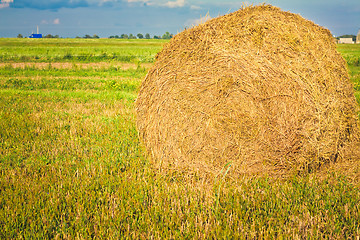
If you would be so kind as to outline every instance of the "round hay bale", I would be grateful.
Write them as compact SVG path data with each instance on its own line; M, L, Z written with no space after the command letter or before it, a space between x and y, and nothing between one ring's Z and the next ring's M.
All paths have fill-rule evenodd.
M227 163L231 163L231 168L234 173L285 172L292 170L306 171L318 168L327 163L338 161L343 158L345 146L351 145L358 135L357 105L347 71L346 62L337 51L335 42L329 30L325 29L298 15L282 11L278 8L268 5L244 7L233 13L219 17L177 34L156 57L156 61L143 82L136 102L137 124L140 137L155 163L165 169L189 170L201 173L219 172Z

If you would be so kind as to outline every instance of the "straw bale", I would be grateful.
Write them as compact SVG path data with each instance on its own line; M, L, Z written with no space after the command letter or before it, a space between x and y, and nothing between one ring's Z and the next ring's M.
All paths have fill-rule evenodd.
M349 159L346 149L352 149L359 138L357 110L357 105L347 71L346 63L337 50L330 31L298 15L283 11L270 5L244 7L233 13L213 19L177 34L156 57L156 61L143 82L136 102L137 124L140 137L155 164L163 169L172 169L203 173L219 173L226 164L231 163L231 171L236 174L266 172L273 173L295 171L310 171L326 164Z

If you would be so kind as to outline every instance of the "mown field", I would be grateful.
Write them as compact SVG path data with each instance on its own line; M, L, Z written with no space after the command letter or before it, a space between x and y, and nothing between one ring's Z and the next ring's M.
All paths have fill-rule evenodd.
M119 239L271 239L358 239L360 235L360 184L357 175L347 175L335 168L321 173L275 180L264 177L232 179L221 174L213 182L177 173L162 174L152 167L138 138L135 125L134 102L141 82L154 61L154 57L166 42L162 40L70 39L0 39L0 239L86 239L90 238ZM348 63L357 98L360 103L360 45L339 45L338 48Z

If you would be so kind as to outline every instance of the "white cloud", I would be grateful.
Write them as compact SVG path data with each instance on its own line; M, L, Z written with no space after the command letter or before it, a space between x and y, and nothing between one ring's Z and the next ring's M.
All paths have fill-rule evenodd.
M190 7L191 10L199 10L202 8L200 6L192 5Z
M42 19L41 24L52 24L56 25L60 24L60 20L61 19L57 18L56 19L48 21L49 20L43 20Z
M13 1L13 0L0 0L0 10L2 8L6 8L10 6L10 2L11 4Z
M185 0L178 0L174 1L169 1L164 4L164 6L171 8L182 7L185 5Z
M149 1L151 0L125 0L128 4L130 6L144 6L157 5L151 2Z

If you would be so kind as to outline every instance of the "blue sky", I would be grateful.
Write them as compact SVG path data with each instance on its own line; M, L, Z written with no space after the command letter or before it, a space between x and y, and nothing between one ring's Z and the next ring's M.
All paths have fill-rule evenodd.
M108 37L112 35L147 33L151 35L161 35L167 31L175 34L182 31L185 27L189 27L197 23L207 16L214 17L235 11L243 5L243 1L233 0L0 0L0 37L16 37L19 33L26 36L36 31L36 26L40 27L40 33L56 35L63 37L72 37L97 34L101 37ZM327 28L336 36L347 34L356 34L360 28L360 0L268 0L264 2L280 7L284 10L296 13L318 24ZM258 4L265 1L246 1L245 4Z

